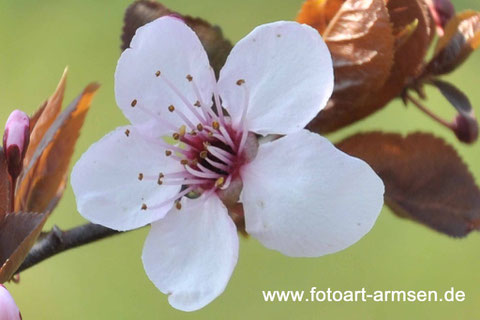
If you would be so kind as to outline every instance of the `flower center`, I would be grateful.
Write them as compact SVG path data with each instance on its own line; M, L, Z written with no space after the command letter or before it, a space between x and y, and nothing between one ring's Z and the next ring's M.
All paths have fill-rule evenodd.
M146 210L161 207L175 200L177 209L181 209L180 200L184 195L193 199L206 192L207 196L217 191L227 189L233 180L239 179L240 167L251 159L251 154L245 147L248 139L249 135L245 125L245 121L248 104L248 92L243 79L237 80L236 85L244 87L245 99L241 119L236 123L232 123L231 119L222 106L213 69L211 69L214 105L213 109L203 101L194 79L190 74L186 75L186 80L190 82L198 100L193 104L159 71L155 71L155 76L161 79L180 99L186 108L178 108L173 105L167 106L168 112L180 117L182 125L178 127L142 107L136 100L132 101L131 106L140 110L153 117L172 130L171 137L175 140L176 144L169 144L162 141L158 142L165 148L165 155L179 162L183 166L182 170L175 172L161 172L155 177L145 176L141 172L138 177L139 181L145 179L151 180L155 179L159 185L182 185L181 191L175 197L152 207L143 204L141 209ZM254 140L254 148L256 151L256 139L252 133L249 140Z

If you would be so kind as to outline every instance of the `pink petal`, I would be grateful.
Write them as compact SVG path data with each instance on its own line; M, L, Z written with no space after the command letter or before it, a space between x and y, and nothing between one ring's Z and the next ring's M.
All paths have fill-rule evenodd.
M179 185L170 186L158 185L156 178L160 172L166 173L181 170L180 164L165 155L165 149L158 144L144 138L136 127L127 126L118 128L90 147L76 164L72 172L71 181L76 198L78 210L82 216L94 223L103 225L118 230L128 230L140 227L162 218L173 205L173 200L163 207L154 209L155 205L159 204L172 197L181 190ZM144 175L140 181L140 174ZM146 207L142 208L145 203Z
M152 115L161 120L159 129L165 133L169 131L166 122L173 124L178 127L184 123L178 114L169 112L168 108L171 104L178 110L182 112L196 125L199 121L182 100L168 84L172 84L190 104L195 104L197 100L201 100L210 106L214 81L211 74L208 58L203 47L195 33L182 21L173 17L162 17L139 28L132 40L130 48L125 50L119 59L115 75L115 94L117 103L132 124L142 124L152 119ZM200 98L195 94L194 83L200 93ZM192 82L187 79L188 75L192 77Z
M246 231L267 247L289 256L306 257L314 257L336 252L345 249L359 240L372 228L382 207L384 188L382 181L368 165L360 159L354 158L338 150L326 139L305 129L260 146L255 160L245 166L241 174L243 181L243 190L241 196L245 212Z
M286 134L300 130L324 108L333 90L333 72L331 56L326 45L316 30L306 25L302 25L295 22L276 22L257 27L248 35L237 43L231 52L224 67L220 72L219 90L225 106L237 123L244 108L245 87L249 93L247 120L248 129L259 134ZM238 79L246 81L242 86L237 85Z
M230 278L238 259L238 239L235 225L227 213L227 209L216 196L211 196L207 199L200 198L194 200L182 198L182 210L172 209L165 218L153 224L145 244L142 258L146 272L151 281L164 293L169 295L169 302L173 307L185 311L192 311L202 308L213 300L223 292Z

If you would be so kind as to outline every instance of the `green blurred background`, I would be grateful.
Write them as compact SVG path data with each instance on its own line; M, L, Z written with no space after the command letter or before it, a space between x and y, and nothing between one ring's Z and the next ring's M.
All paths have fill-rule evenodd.
M22 311L24 319L234 319L307 319L315 317L327 319L469 319L480 318L480 237L476 232L465 239L453 239L406 220L398 219L385 208L373 230L357 244L340 253L316 259L294 259L266 249L253 239L242 239L239 263L224 294L202 310L194 313L183 313L170 307L165 296L156 289L144 273L140 257L147 228L109 239L59 255L21 274L21 284L7 284ZM89 81L99 81L102 85L88 117L74 156L74 161L93 143L109 131L127 122L115 105L113 90L113 75L118 57L123 14L130 1L69 0L17 1L1 0L0 5L0 123L4 122L13 108L22 108L30 113L52 93L66 64L70 69L66 102L74 98ZM222 26L227 37L236 42L256 25L277 20L292 20L301 5L302 0L184 1L165 0L165 4L180 12L202 17ZM462 302L402 302L392 303L338 302L268 303L263 301L261 290L308 290L314 285L319 289L360 290L363 286L368 290L446 290L452 287L466 292L466 300ZM419 130L432 131L454 144L479 181L480 177L480 154L479 143L469 146L458 143L452 134L444 130L414 108L406 109L396 101L382 111L354 126L330 136L334 141L359 130L380 129L405 133ZM480 106L480 54L476 53L456 72L448 78L460 86L470 97L474 105ZM58 225L62 228L69 228L85 222L77 212L71 188L69 188L47 226ZM449 119L454 112L436 92L429 91L430 106ZM478 0L455 1L457 10L468 8L480 9Z

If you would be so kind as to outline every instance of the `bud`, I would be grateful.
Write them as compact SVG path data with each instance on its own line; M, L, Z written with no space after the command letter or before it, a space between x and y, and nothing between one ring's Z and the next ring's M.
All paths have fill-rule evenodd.
M0 320L21 320L22 318L19 310L13 298L4 286L0 284Z
M453 129L455 134L459 140L465 143L472 143L476 141L478 137L478 124L475 118L467 118L459 114L456 117L453 122Z
M3 139L3 147L7 163L10 176L15 180L19 175L23 166L23 161L29 143L30 127L30 121L28 116L23 112L19 110L14 110L10 115L6 123Z
M428 0L427 2L429 9L437 27L437 33L440 37L444 35L444 29L449 20L455 15L455 10L453 5L450 0Z

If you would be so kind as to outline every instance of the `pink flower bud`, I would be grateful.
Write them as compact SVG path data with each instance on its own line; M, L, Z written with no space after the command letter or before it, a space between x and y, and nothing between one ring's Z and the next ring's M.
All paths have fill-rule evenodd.
M439 36L443 36L445 27L448 22L455 14L455 10L453 5L450 0L428 0L427 3L433 18L437 27L437 32Z
M0 284L0 320L21 320L22 318L19 310L13 298L4 286Z
M23 161L29 143L30 125L29 117L23 112L19 110L14 110L10 115L6 123L3 141L3 147L7 162L9 173L14 180L19 176L23 166Z

